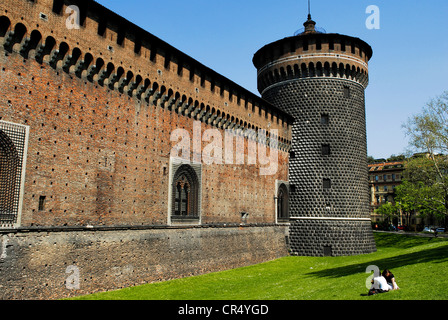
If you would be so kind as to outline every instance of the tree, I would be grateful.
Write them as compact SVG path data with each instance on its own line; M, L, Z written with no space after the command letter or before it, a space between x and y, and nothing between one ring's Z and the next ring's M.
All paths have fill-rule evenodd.
M417 210L421 215L439 220L444 222L448 213L448 177L446 174L441 178L438 172L448 172L448 165L446 156L434 156L434 159L425 156L415 157L407 162L404 177L405 181L397 189L397 200L407 204L411 208Z
M442 221L446 227L448 212L448 157L442 154L448 153L448 90L443 94L427 103L420 114L410 117L404 127L406 130L406 135L410 138L409 142L411 147L418 152L422 152L422 156L412 158L406 163L405 182L398 188L397 193L404 201L410 204L422 214L432 215Z
M374 157L370 156L367 157L368 164L372 164L376 162L375 161Z
M445 91L442 95L434 99L430 100L424 108L421 114L415 115L409 118L407 122L404 126L406 130L406 134L410 139L410 145L419 151L427 152L433 160L436 153L448 153L448 91Z
M377 209L375 211L376 213L384 216L386 221L388 225L392 222L392 219L396 216L397 216L398 211L396 206L389 202L387 203L382 205Z
M394 155L394 154L390 156L391 157L387 159L388 162L392 162L403 161L407 158L406 157L405 155Z
M423 217L425 216L423 212L418 211L419 205L420 195L421 195L420 191L416 185L405 180L400 185L396 187L395 192L395 198L397 210L405 219L405 224L410 226L410 219L411 215L417 212Z
M405 155L392 155L387 159L383 158L375 159L374 157L370 156L367 157L368 163L369 164L381 163L390 162L403 161L407 158L406 157Z

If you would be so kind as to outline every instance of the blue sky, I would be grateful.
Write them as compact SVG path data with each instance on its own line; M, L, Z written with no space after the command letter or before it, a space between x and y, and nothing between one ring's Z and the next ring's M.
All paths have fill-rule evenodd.
M419 113L428 101L448 90L448 1L444 0L388 0L311 0L311 13L318 26L330 33L339 33L361 38L372 46L374 54L370 62L370 84L366 91L366 103L368 154L376 158L384 158L405 152L408 144L401 125L413 114ZM256 86L256 71L251 60L256 51L266 44L293 35L296 30L300 29L307 16L308 10L307 0L228 0L224 1L202 0L167 0L163 1L143 0L96 0L101 4L129 20L202 63L254 93L259 95ZM376 5L380 10L380 30L369 30L366 26L366 8L370 5Z

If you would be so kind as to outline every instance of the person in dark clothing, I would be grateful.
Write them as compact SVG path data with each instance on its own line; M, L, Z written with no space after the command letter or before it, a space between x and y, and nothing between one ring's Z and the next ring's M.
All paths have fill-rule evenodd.
M382 275L386 280L388 284L389 285L391 290L395 290L399 289L399 288L396 282L395 278L393 274L390 270L386 269L385 269L382 274Z

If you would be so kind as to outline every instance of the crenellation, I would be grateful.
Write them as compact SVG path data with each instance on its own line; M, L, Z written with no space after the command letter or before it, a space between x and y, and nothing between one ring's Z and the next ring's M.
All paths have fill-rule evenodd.
M50 55L49 62L54 67L62 67L67 72L71 72L74 65L76 74L82 77L85 70L90 69L87 73L89 81L95 80L96 74L102 74L98 77L100 82L104 81L112 87L120 79L112 78L108 81L104 77L107 73L100 70L107 67L105 61L109 60L113 63L115 56L127 56L123 51L135 53L135 60L119 64L132 66L137 60L143 59L147 61L148 56L153 65L145 63L145 67L136 67L133 69L153 69L152 74L158 74L154 77L157 82L161 76L167 76L171 81L176 82L171 75L177 75L183 82L185 71L188 69L189 79L194 87L190 95L196 95L199 87L219 92L230 105L240 106L239 100L240 90L234 91L233 84L227 85L222 80L208 82L209 74L199 70L204 68L200 66L190 58L186 58L192 62L175 64L175 60L184 61L185 59L174 58L180 54L174 54L170 49L165 50L164 47L169 47L154 37L153 41L139 40L141 32L136 32L137 37L129 36L129 32L120 32L120 28L115 27L115 23L123 19L115 14L107 13L106 17L99 18L90 5L84 23L80 30L72 30L65 32L64 41L58 43L53 36L44 38L49 41L49 46L40 46L40 50L37 56L38 61L42 62L46 61L46 56ZM51 29L50 33L55 34L53 26L58 24L62 26L67 18L64 14L67 7L63 2L51 2L55 12L51 11L49 21L52 25L42 25L36 30L41 35ZM76 46L72 48L70 37L71 32L78 34L79 32L88 33L86 39L82 38L85 47L94 48L89 54L93 57L79 61L83 53L79 39L76 40ZM19 28L18 33L10 35L10 42L14 45L17 40L29 30L28 25ZM100 59L94 56L100 57L104 61L99 63L101 67L90 67L89 62ZM50 2L38 2L36 11L42 10L46 5L50 6ZM93 45L92 41L99 42L105 42L104 46ZM123 90L123 85L117 84L117 88ZM118 71L123 75L127 72L121 69ZM60 48L51 51L53 45ZM163 63L163 69L158 63ZM121 76L115 73L114 77ZM126 81L127 77L121 80ZM81 6L81 11L85 9ZM78 65L83 61L83 65ZM169 75L164 75L164 71Z

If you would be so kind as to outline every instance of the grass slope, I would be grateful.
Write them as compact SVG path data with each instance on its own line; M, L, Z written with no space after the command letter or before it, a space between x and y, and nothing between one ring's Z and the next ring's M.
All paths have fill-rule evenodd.
M415 237L396 234L375 234L378 251L372 254L350 257L288 257L252 266L199 276L128 288L116 291L83 296L76 299L111 300L260 300L392 300L448 300L448 243L447 239ZM366 273L366 268L371 265L377 265L381 271L386 268L391 269L397 280L400 290L372 296L367 296L366 280L370 274Z

